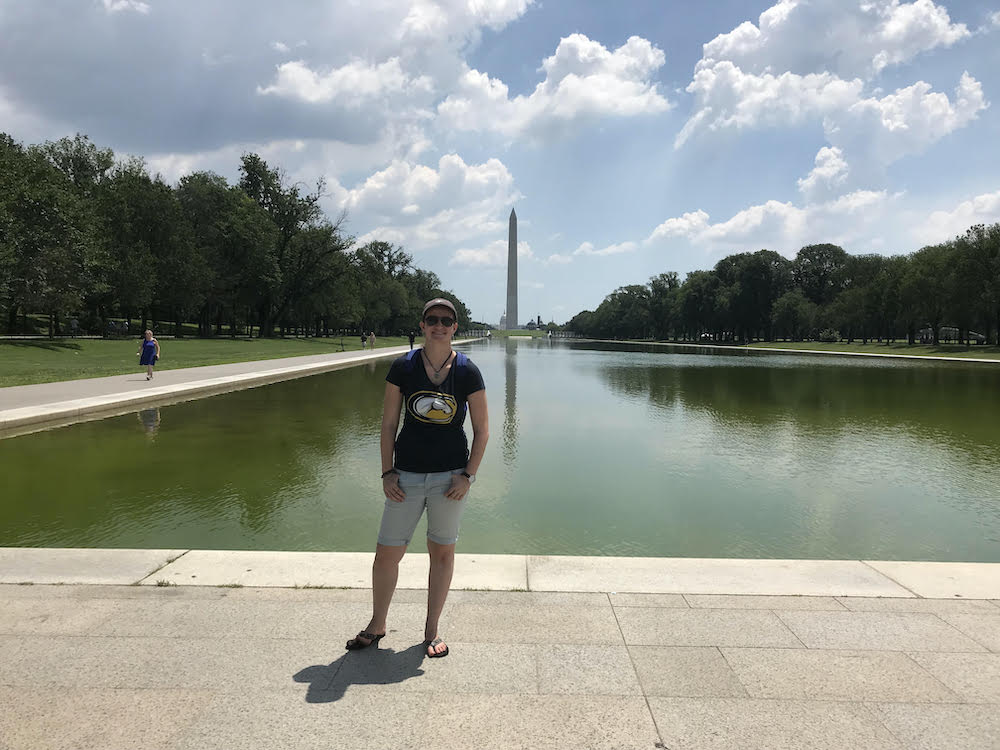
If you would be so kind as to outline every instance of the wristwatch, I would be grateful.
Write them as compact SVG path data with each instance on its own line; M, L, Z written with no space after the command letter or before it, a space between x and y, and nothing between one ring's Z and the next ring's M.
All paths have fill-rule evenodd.
M468 473L467 471L463 471L460 473L464 476L469 479L470 484L475 483L476 479L476 475Z

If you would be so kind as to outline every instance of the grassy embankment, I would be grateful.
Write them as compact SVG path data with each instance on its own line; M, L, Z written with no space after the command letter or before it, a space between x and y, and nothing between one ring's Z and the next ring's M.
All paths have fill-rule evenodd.
M1000 347L974 345L967 347L961 344L941 344L937 346L916 344L911 346L904 342L898 342L890 344L871 342L864 344L857 342L849 344L845 342L754 342L749 348L777 348L795 350L809 350L888 355L907 355L929 357L948 357L994 359L1000 360Z
M138 371L138 339L67 339L0 340L0 387L110 376ZM310 355L316 355L361 349L360 337L346 337L342 338L268 339L225 338L209 339L186 338L178 339L160 338L162 356L157 365L157 370L163 370ZM399 337L377 337L377 349L408 344L407 339Z

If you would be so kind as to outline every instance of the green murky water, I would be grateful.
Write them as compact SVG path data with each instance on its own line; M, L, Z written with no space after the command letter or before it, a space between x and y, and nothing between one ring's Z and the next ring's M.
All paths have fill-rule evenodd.
M635 346L588 346L538 340L510 340L465 347L484 373L490 407L491 441L464 519L459 552L537 554L1000 561L1000 490L995 476L1000 453L1000 368L986 365L657 349ZM381 512L378 445L381 400L388 360L358 368L0 441L0 546L62 546L371 551Z

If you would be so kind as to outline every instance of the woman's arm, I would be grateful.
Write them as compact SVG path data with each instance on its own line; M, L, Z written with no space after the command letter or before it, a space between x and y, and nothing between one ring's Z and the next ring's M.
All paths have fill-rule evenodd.
M464 470L470 474L475 475L483 458L485 450L489 437L488 414L485 388L468 395L467 399L473 430L473 440L468 461ZM450 488L444 495L452 500L461 500L469 491L471 484L470 479L462 474L454 474Z
M394 468L394 450L402 403L402 393L399 387L394 384L386 382L380 438L381 466L383 477L383 490L387 498L400 502L405 499L405 494L398 485L398 473L384 474Z
M473 439L469 459L466 466L466 471L471 474L476 474L483 457L489 437L489 426L488 411L485 388L469 395L467 400L469 408L473 431Z
M153 341L155 345L156 351L155 350L155 355L158 359L160 356L160 347L158 342L154 337Z

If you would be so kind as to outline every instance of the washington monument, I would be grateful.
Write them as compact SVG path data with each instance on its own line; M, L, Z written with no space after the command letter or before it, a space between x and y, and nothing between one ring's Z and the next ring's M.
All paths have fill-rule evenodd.
M508 257L507 297L506 304L506 330L518 330L517 285L517 218L513 207L509 219Z

